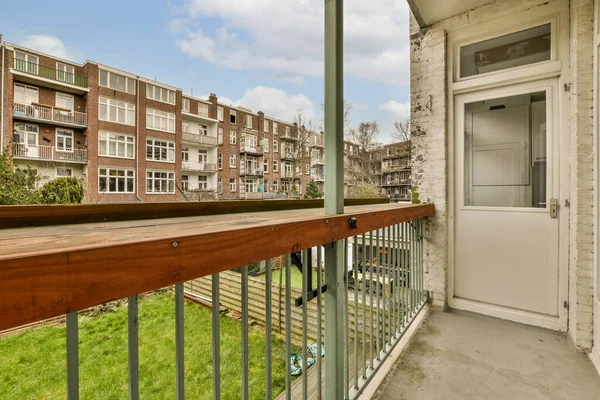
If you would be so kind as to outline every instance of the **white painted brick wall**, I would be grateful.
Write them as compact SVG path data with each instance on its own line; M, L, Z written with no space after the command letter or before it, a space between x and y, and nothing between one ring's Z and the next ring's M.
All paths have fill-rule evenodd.
M436 216L429 221L426 227L425 264L425 279L426 289L431 291L434 305L445 306L447 300L448 228L447 212L448 196L446 77L446 30L477 24L514 13L567 0L499 0L491 4L461 14L435 24L421 31L411 14L410 32L411 36L411 111L413 128L412 177L421 201L431 201L436 207ZM574 343L580 348L586 350L592 347L592 277L594 242L593 237L595 199L593 194L594 158L592 114L593 110L593 23L593 0L571 0L571 71L572 77L570 121L570 161L571 167L569 180L571 197L569 243L570 250L569 261L569 331Z

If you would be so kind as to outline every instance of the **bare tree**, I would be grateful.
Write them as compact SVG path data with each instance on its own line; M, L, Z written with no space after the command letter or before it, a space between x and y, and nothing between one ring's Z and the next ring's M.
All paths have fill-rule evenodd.
M411 122L410 118L406 118L406 119L402 121L398 121L394 122L393 129L391 136L394 139L399 142L404 143L404 151L408 156L410 161L411 153Z
M348 137L350 133L351 130L349 120L350 114L353 108L353 106L351 102L346 100L344 100L343 116L344 132L344 137ZM324 125L324 103L321 104L321 109L323 113L323 117L322 117L320 122L323 127Z
M379 132L379 126L377 121L370 121L368 122L361 122L356 130L351 129L349 133L349 139L359 147L357 156L358 160L358 168L354 177L354 182L367 183L371 183L372 179L370 165L370 157L375 145Z
M289 136L287 131L280 135L281 147L280 149L282 161L282 175L288 182L284 189L288 199L299 192L296 187L297 183L301 184L301 178L307 167L310 169L311 155L311 139L318 132L312 121L303 114L302 110L298 110L294 118L294 127L290 129Z

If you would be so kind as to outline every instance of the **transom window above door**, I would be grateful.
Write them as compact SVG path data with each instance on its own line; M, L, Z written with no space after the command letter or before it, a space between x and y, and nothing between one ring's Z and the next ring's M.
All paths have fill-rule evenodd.
M460 78L464 78L536 63L551 60L552 54L552 38L551 23L527 29L460 47Z

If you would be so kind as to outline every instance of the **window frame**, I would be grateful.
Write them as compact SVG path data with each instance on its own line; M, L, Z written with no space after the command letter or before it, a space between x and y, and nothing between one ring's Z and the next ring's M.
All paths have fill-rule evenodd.
M75 67L72 65L63 62L57 61L55 66L56 72L56 80L62 82L72 84L76 83L75 82ZM66 80L62 80L58 77L61 73L65 76L69 76L70 78L69 80L65 79ZM70 66L71 72L67 71L67 70ZM61 66L66 67L62 69L58 66Z
M175 171L161 170L156 170L150 169L146 171L146 194L153 195L170 195L175 194L176 190L175 177ZM173 190L165 191L167 192L161 191L157 192L153 189L155 188L154 181L158 179L161 181L160 187L162 187L162 180L166 180L167 189L170 189L171 186ZM150 192L148 189L148 179L152 182L151 186L152 190ZM156 177L155 174L167 174L166 178L160 177ZM151 173L151 177L147 176Z
M124 125L131 126L135 126L136 122L136 105L125 101L119 100L112 98L100 96L98 102L99 109L98 112L98 119L101 121L114 123ZM118 122L118 115L116 121L110 121L110 107L116 107L118 111L122 109L125 115L125 122ZM103 119L101 116L102 114L101 109L104 104L106 107L106 114L107 118ZM130 123L127 121L131 118L133 121ZM128 115L132 111L132 116ZM118 105L123 103L123 106Z
M60 92L56 92L55 95L55 107L61 108L63 109L70 110L72 113L74 110L74 105L75 107L74 101L75 103L74 96L72 95ZM61 96L65 98L70 98L72 107L70 109L66 107L59 106L58 104L58 100L59 96Z
M273 163L273 171L274 173L278 173L279 171L279 160L275 160L274 158Z
M222 106L218 106L217 109L217 120L221 122L224 122L224 108Z
M190 113L191 103L190 99L184 97L183 99L182 97L182 112L185 112ZM186 106L187 104L187 108Z
M160 110L149 107L146 107L146 129L158 131L175 134L176 130L175 123L176 125L176 117L175 113L171 113L167 111ZM167 122L167 128L163 129L160 127L155 127L156 118L165 118ZM154 126L149 126L150 120L152 120L152 125ZM159 115L160 114L166 114L167 117ZM172 130L168 129L172 124ZM148 118L151 114L152 118Z
M115 158L128 159L135 159L135 136L115 132L105 131L98 131L98 156L103 157ZM118 155L118 145L122 143L124 147L124 152L125 156L110 155L110 142L115 142L115 148ZM119 140L111 139L109 135L115 135L122 136L124 140ZM131 144L131 156L129 157L127 156L128 152L128 145ZM106 149L106 154L101 154L101 149ZM103 148L102 144L103 139L106 143ZM106 138L103 138L103 135L106 135ZM131 138L131 142L127 141Z
M236 178L230 178L229 181L229 192L233 193L237 192L237 183Z
M35 86L28 85L20 82L14 82L13 89L13 93L17 93L17 91L16 86L23 87L24 92L23 93L24 97L25 95L25 100L24 102L16 101L16 97L17 96L13 95L14 99L14 102L22 104L30 105L34 103L39 103L39 88ZM27 103L27 90L30 89L34 89L37 94L37 96L36 101L33 101L29 103Z
M229 123L233 125L236 125L237 123L237 114L236 110L231 110L230 108L229 113ZM232 118L233 116L233 120L232 122Z
M55 147L56 151L67 153L73 153L74 151L75 140L74 135L74 130L57 127L55 130ZM61 149L59 147L59 137L63 138L64 148L66 145L67 139L71 138L71 146L70 150L65 148ZM59 134L59 130L63 132L63 134ZM68 133L71 135L64 135L64 133Z
M146 137L146 161L158 162L167 163L175 163L176 159L176 145L175 141L150 137ZM166 160L160 159L148 158L148 147L150 146L152 150L152 156L154 156L157 147L159 149L159 153L162 159L162 148L166 149ZM162 142L166 143L166 146L159 145L157 146L156 142L162 143ZM172 160L168 159L171 154L172 156ZM147 143L151 140L152 144Z
M232 168L237 168L237 159L236 154L230 154L229 163L229 167Z
M174 105L176 104L176 91L162 87L162 86L155 85L147 82L146 85L146 98L152 100L167 104ZM165 102L162 98L163 91L166 91L166 95L167 99ZM158 90L159 98L156 97L157 93L157 88ZM170 99L172 93L172 102ZM150 93L153 93L151 98Z
M230 142L229 140L230 145L237 145L237 132L235 131L230 131Z
M107 167L98 167L98 194L126 194L135 193L136 188L135 183L135 170L131 168ZM110 171L123 171L125 175L123 175L125 191L109 191L110 185L109 179L111 178ZM106 190L101 192L100 188L100 180L102 177L106 177ZM132 186L132 190L130 191L127 190L128 185L127 183L131 180ZM102 169L106 171L105 175L101 174ZM111 176L117 178L121 178L121 176ZM130 171L131 175L128 174Z
M104 87L109 89L114 90L133 95L137 95L137 80L128 76L111 71L107 69L104 69L100 67L99 72L98 83L100 87ZM111 87L110 85L111 79L111 75L115 75L117 78L121 77L125 79L125 90L122 90L117 87ZM107 74L106 85L102 85L102 73L104 72ZM130 92L129 90L130 82L133 88Z

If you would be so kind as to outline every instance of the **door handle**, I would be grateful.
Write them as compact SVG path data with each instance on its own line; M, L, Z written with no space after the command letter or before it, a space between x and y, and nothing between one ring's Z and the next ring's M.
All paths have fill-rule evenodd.
M553 220L554 219L558 218L558 199L554 198L550 199L550 216Z

